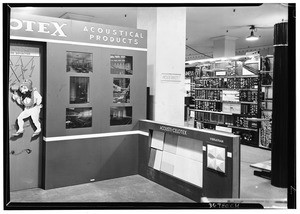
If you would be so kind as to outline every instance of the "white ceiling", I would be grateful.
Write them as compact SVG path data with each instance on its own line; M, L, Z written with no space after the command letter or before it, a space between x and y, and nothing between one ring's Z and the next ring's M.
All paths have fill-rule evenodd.
M288 17L288 8L281 4L264 4L257 7L237 7L191 8L187 8L187 44L197 50L203 53L212 53L213 49L213 42L211 38L225 35L239 38L236 41L236 49L250 48L255 47L273 45L273 37L274 25L284 20L287 21ZM246 41L245 38L250 35L249 25L254 25L258 27L270 27L268 28L258 28L256 34L261 37L258 41L252 42Z
M213 50L213 42L211 38L225 35L239 38L236 41L236 49L250 48L273 45L273 28L275 24L288 19L288 8L286 4L274 3L265 3L260 6L246 7L187 7L186 44L199 52L207 54L211 54ZM62 17L65 13L81 15L78 19L105 24L136 28L137 7L47 7L15 8L13 6L12 11L17 12L54 17ZM260 40L253 42L244 41L246 36L250 35L249 25L254 25L258 27L270 27L268 28L258 28L256 34L260 36ZM191 55L198 53L188 48L185 55Z

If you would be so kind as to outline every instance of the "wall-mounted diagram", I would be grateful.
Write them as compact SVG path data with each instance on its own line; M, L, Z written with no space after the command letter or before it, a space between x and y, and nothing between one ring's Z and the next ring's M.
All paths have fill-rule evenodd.
M15 84L17 84L25 80L26 79L30 79L33 77L33 73L39 68L40 64L39 65L40 56L39 49L34 47L23 47L11 45L10 48L10 58L9 65L10 69L9 80L9 85L11 86Z

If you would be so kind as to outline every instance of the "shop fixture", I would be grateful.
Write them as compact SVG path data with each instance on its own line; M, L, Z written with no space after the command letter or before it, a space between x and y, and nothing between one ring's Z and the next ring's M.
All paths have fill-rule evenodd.
M271 119L272 115L270 111L272 108L272 77L270 74L272 67L272 57L262 57L258 54L245 55L227 58L219 58L190 61L187 70L191 79L191 95L195 104L193 109L195 118L194 127L202 129L212 129L229 132L239 135L242 144L270 149L271 145Z
M250 34L251 35L247 37L246 40L249 41L255 41L259 39L259 37L254 34L254 31L256 31L256 29L254 25L251 25L250 28L250 32L251 30Z

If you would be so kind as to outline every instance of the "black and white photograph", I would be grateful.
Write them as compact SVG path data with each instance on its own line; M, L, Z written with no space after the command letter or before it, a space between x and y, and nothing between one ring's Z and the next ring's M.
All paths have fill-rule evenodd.
M110 56L111 66L111 74L129 75L132 75L133 73L133 58L132 56L116 55L112 55Z
M89 83L90 85L89 77L75 77L71 76L70 79L70 104L76 104L89 103L89 92L90 88Z
M111 210L169 210L180 212L184 210L233 209L289 211L296 211L296 132L300 133L296 115L296 86L300 76L296 74L296 4L292 2L249 2L131 3L111 3L67 2L41 3L2 3L3 43L2 95L3 107L3 210Z
M110 107L110 125L112 126L125 125L132 124L132 107Z
M77 52L71 51L67 51L67 72L84 73L94 72L93 71L93 66L92 55L91 53Z
M130 79L128 78L113 78L113 103L130 103Z
M66 111L66 129L80 128L91 127L92 125L92 109L91 107L87 107L85 108L67 108Z

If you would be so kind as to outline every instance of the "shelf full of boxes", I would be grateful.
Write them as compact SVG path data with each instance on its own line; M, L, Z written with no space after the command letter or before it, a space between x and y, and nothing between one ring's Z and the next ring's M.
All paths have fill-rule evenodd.
M261 91L262 95L261 106L261 117L263 120L261 123L259 147L269 149L271 149L272 143L272 115L273 93L273 55L269 55L265 57L262 57L262 61L261 66L262 64L261 75Z
M262 57L258 54L249 55L226 58L217 58L194 61L190 63L195 65L194 92L195 107L194 111L195 118L194 127L202 129L212 129L229 132L239 135L242 144L258 147L264 145L268 143L261 143L261 137L266 138L263 132L261 132L261 124L269 122L262 118L262 111L261 100L265 101L263 96L266 94L261 93L262 88L261 83ZM265 149L269 146L263 146Z

